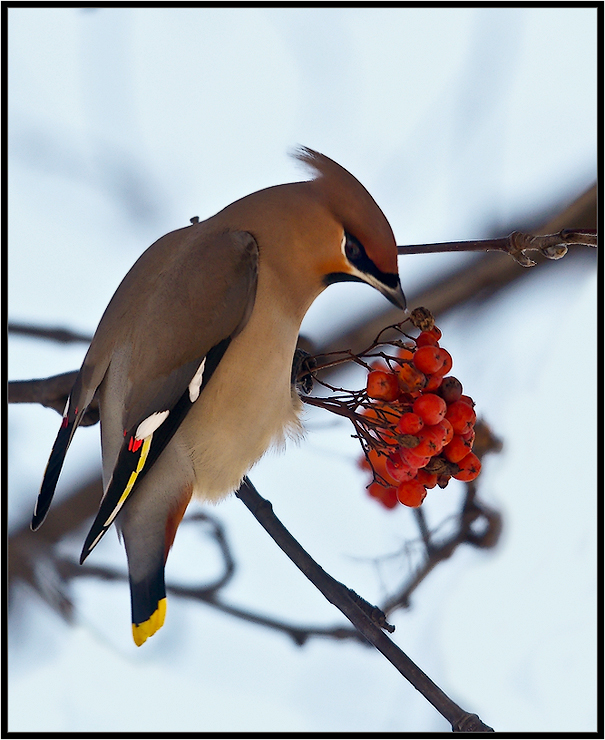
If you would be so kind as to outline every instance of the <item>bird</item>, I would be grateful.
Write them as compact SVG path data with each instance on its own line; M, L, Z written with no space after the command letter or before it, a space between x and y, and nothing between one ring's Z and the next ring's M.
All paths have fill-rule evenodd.
M247 473L269 448L302 431L302 403L293 383L292 370L301 322L312 303L330 284L351 280L371 285L401 310L407 310L398 272L396 242L389 222L371 195L355 177L329 157L303 146L294 154L310 171L310 179L265 188L239 199L207 219L192 218L191 223L160 238L141 255L120 284L102 316L68 398L35 506L30 528L38 530L48 512L71 439L93 397L99 401L104 495L81 552L82 564L114 522L124 544L128 563L133 639L139 647L164 624L166 609L165 562L191 497L216 503L237 489Z

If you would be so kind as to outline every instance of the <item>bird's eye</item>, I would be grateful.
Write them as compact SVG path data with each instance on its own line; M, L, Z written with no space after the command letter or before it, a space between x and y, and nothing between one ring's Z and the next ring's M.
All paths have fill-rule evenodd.
M349 234L345 234L345 245L344 249L345 255L350 262L354 264L360 260L364 255L364 250L362 245L356 238Z

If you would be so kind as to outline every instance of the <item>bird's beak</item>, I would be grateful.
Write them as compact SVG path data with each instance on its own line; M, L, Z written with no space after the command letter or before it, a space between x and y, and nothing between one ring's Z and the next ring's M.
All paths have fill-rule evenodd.
M407 307L407 302L400 283L399 279L397 279L397 284L393 287L385 285L376 286L383 295L393 304L397 307L405 311Z

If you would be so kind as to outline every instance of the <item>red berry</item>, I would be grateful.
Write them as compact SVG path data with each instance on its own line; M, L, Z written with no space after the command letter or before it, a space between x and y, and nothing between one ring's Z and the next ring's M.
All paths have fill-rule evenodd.
M430 393L425 393L416 400L413 405L413 411L420 416L426 425L433 425L439 423L445 416L447 409L447 404L441 397Z
M381 484L377 482L373 482L368 486L366 490L367 490L369 495L375 498L381 499L383 495L384 488Z
M474 401L470 396L466 395L461 395L459 400L466 403L472 407L473 409L475 405Z
M367 489L370 496L377 499L382 505L389 509L393 508L398 504L397 493L397 487L385 487L375 481Z
M438 346L438 340L432 331L422 331L416 339L416 343L417 347L426 346Z
M417 456L433 456L439 454L443 446L443 434L442 430L433 426L426 426L419 431L417 435L419 442L412 450Z
M418 370L425 374L432 374L436 373L443 376L452 368L452 359L448 352L443 348L427 345L417 349L414 355L414 364Z
M471 450L472 444L459 435L454 435L452 441L444 447L443 452L444 455L450 462L457 463L465 457Z
M425 425L421 417L415 413L407 412L401 416L397 424L397 431L403 434L416 434Z
M417 341L422 337L428 337L433 338L434 342L438 342L442 338L442 333L438 327L434 325L432 329L422 331L418 338L416 340L417 346L422 346L422 342L420 343ZM430 344L432 342L426 342Z
M448 420L444 418L436 425L434 425L436 429L442 430L443 436L443 445L444 447L451 442L454 435L454 431L451 424Z
M458 379L452 376L444 377L439 389L439 392L448 405L460 399L463 389L462 385Z
M389 476L394 480L398 482L409 480L415 477L418 468L413 468L403 460L401 456L396 452L389 456L386 460L386 470Z
M384 489L384 493L381 502L387 509L392 509L396 507L398 503L397 492L397 487L389 487Z
M425 487L418 480L414 479L415 480L405 481L400 484L397 489L397 498L404 505L415 508L420 506L425 497L427 492Z
M433 488L437 485L438 475L435 473L430 473L424 469L420 469L417 473L416 479L423 485L427 488Z
M397 377L394 373L387 372L380 370L374 370L369 373L367 381L367 395L371 398L387 401L392 401L396 400L399 394L399 389Z
M474 425L476 420L476 415L472 407L461 399L447 406L445 417L451 424L454 430L458 434L462 434L469 431Z
M433 374L428 376L427 379L427 383L424 389L423 388L424 392L432 392L437 390L441 386L443 377L437 373Z
M441 356L443 365L439 368L438 373L443 376L447 375L447 374L451 369L453 365L453 360L451 356L447 351L440 347Z
M481 468L481 463L477 456L474 453L470 452L457 463L461 470L452 477L465 482L474 480L479 475Z
M440 340L442 336L442 333L440 329L435 325L434 324L432 329L428 331L434 335L437 340Z
M372 468L371 467L366 458L365 455L361 457L360 457L357 464L362 469L366 470L370 470Z
M473 445L475 438L475 430L476 429L472 428L470 430L466 432L461 435L464 439L470 442L471 446Z
M427 465L430 460L430 456L420 456L415 452L414 448L411 449L403 447L399 447L398 454L402 461L413 469L417 470Z

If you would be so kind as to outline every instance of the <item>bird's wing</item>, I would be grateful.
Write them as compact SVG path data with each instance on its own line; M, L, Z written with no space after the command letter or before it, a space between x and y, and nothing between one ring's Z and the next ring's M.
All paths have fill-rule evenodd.
M152 466L209 380L231 340L246 324L254 303L258 266L258 250L255 240L249 233L240 231L212 233L201 223L171 233L159 240L144 253L125 278L105 311L77 379L69 405L51 455L32 522L34 528L40 525L48 509L67 449L84 410L102 381L113 386L107 395L117 407L111 411L120 421L119 453L100 510L85 544L81 559L86 557L108 528L135 485Z

